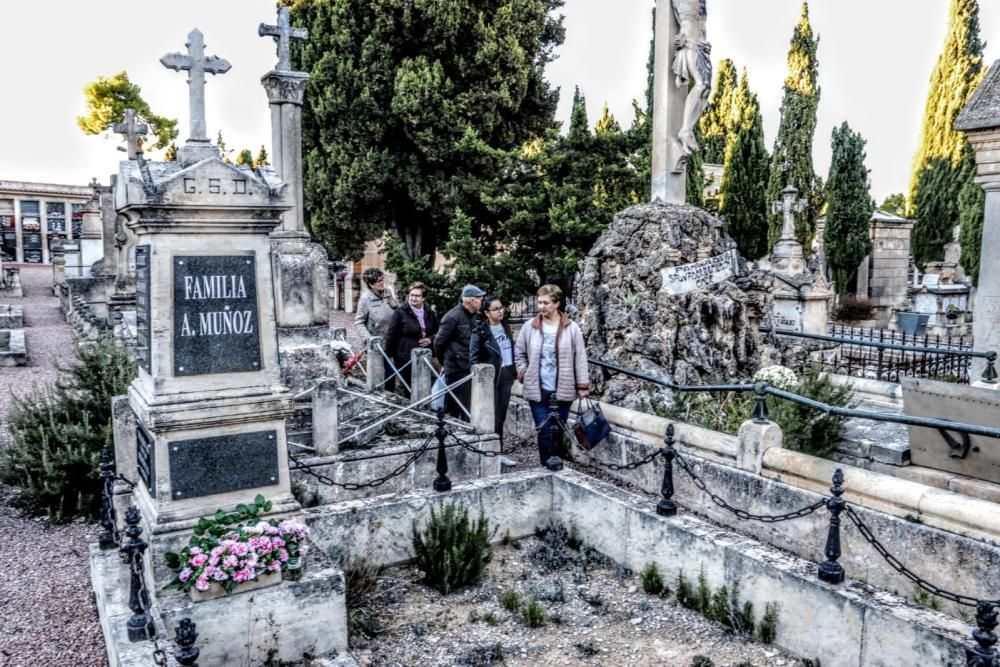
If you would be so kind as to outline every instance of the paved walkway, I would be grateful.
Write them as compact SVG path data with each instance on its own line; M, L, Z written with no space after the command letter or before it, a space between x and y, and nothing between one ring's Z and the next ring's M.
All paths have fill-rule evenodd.
M0 535L7 536L0 543L0 594L0 665L60 667L101 667L107 664L104 642L90 588L88 544L96 539L98 528L92 524L53 525L46 521L28 516L17 505L17 490L0 485ZM25 396L33 387L54 381L57 375L56 365L72 363L74 345L71 331L63 319L56 299L51 292L51 267L21 265L21 275L26 297L19 299L3 299L3 304L23 304L29 364L22 367L0 368L0 449L7 443L6 419L12 395Z

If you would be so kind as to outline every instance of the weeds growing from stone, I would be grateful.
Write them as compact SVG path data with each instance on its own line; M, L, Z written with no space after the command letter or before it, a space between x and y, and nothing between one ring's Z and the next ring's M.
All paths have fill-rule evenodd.
M716 621L735 633L749 636L755 634L764 643L772 643L776 637L776 629L780 606L777 602L770 602L765 605L765 613L759 625L755 624L753 603L747 601L740 604L738 583L731 588L724 585L713 593L709 587L702 566L696 588L686 579L682 569L677 575L677 602L683 606L698 612L710 620Z
M765 604L765 612L758 626L757 633L758 638L761 643L768 644L773 643L777 636L777 625L780 609L780 604L776 602L770 602Z
M523 622L529 627L535 628L540 627L546 624L546 614L541 604L531 595L521 608L521 614Z
M914 586L912 598L914 602L918 604L936 611L941 611L941 602L937 597L918 586Z
M508 589L502 594L500 601L504 609L512 612L518 609L520 605L520 597L516 590Z
M644 569L641 574L641 581L644 592L651 595L661 595L665 589L663 579L656 564L651 562Z
M714 663L709 657L702 655L697 655L692 659L691 667L714 667Z

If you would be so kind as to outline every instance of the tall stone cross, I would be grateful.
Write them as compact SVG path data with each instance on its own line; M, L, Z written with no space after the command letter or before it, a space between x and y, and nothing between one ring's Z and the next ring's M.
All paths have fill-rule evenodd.
M291 71L290 56L290 42L292 38L304 40L308 38L308 29L291 27L289 9L283 6L278 9L278 18L277 25L260 24L258 30L259 37L272 36L277 45L278 62L275 67L275 71Z
M204 96L205 74L225 74L231 67L230 62L216 56L205 56L204 51L205 46L202 33L196 28L189 33L186 45L188 54L171 53L162 57L160 61L165 67L178 71L184 70L188 71L190 119L190 133L189 142L208 143L205 119L205 100Z
M798 189L789 184L782 192L782 200L777 202L772 202L772 212L776 214L783 213L783 223L780 241L797 241L795 230L795 214L806 210L809 202L798 198Z
M712 70L710 58L711 45L706 41L705 25L707 16L706 0L657 0L655 18L652 162L651 199L671 203L686 203L686 171L688 159L699 148L695 138L695 126L708 101L711 84Z
M136 124L135 111L129 108L124 112L124 122L120 123L116 123L111 127L115 133L123 135L126 140L126 149L128 160L135 160L142 145L141 136L145 136L148 132L148 128L146 124L140 123Z

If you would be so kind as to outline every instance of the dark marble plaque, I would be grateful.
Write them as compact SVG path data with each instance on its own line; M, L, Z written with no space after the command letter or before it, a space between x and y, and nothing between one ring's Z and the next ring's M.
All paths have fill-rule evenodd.
M259 370L261 361L258 305L256 289L255 256L251 254L219 256L175 256L172 261L174 270L174 321L173 326L174 370L175 376L254 371Z
M150 245L136 245L135 250L136 282L136 333L137 343L136 350L139 366L147 372L151 372L150 365Z
M272 430L171 442L170 450L171 497L176 500L277 485L279 480L278 466L277 433Z
M140 422L137 426L136 438L137 448L137 470L139 479L143 482L152 497L156 498L155 471L155 438Z

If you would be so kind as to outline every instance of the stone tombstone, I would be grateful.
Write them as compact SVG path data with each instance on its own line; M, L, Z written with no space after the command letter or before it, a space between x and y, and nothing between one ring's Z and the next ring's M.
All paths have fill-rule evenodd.
M617 215L583 260L575 285L576 318L584 333L589 356L685 384L698 384L749 380L757 369L763 343L758 329L771 309L771 278L764 272L751 269L737 251L721 220L707 211L686 205L656 203L629 207ZM633 408L652 398L646 392L648 385L619 374L606 380L595 370L590 379L607 401Z
M992 65L976 92L956 119L955 129L965 132L975 153L977 168L976 182L982 186L986 194L979 279L973 310L973 333L976 349L1000 352L1000 264L994 260L1000 250L1000 59ZM984 369L985 360L975 359L970 370L970 377L979 377Z
M1000 451L994 438L938 430L924 427L907 426L912 464L956 473L1000 484ZM950 421L1000 428L1000 398L995 390L924 379L902 377L901 382L905 415L933 418L940 418L945 414Z

